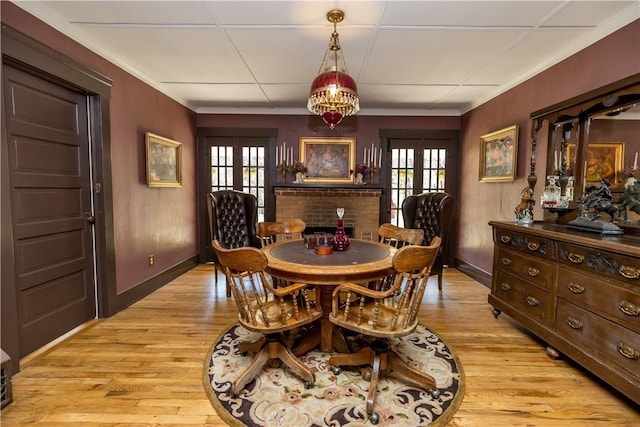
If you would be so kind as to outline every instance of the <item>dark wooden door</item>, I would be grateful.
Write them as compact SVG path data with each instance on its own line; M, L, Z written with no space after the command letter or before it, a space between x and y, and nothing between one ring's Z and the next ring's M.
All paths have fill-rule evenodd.
M94 269L94 245L92 219L90 155L89 150L87 96L6 65L3 68L4 110L7 131L6 152L8 156L12 240L14 255L15 283L1 286L14 286L17 303L20 357L26 355L88 320L94 318L96 313Z

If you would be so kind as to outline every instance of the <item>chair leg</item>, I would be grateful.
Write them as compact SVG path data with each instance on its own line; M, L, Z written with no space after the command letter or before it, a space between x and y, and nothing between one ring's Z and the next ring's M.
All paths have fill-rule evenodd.
M381 364L381 355L374 352L373 357L372 369L370 382L366 404L366 409L367 413L371 416L373 412L374 403L377 392L377 387L380 376Z
M234 395L238 395L240 391L244 388L246 384L252 380L262 369L269 359L269 348L265 344L253 358L250 365L233 381L232 392Z
M350 354L336 354L330 357L328 361L329 365L334 366L358 366L366 364L370 364L373 360L374 352L370 347L365 347L357 352Z
M356 366L368 364L372 366L369 389L366 401L366 410L372 423L376 425L379 420L379 415L373 410L376 396L378 383L381 374L390 375L416 387L423 388L430 392L436 388L436 383L433 377L408 365L394 352L389 349L388 343L384 341L375 340L371 343L371 347L366 347L355 353L351 354L338 354L331 356L328 362L330 366Z
M436 384L435 379L431 376L408 365L394 351L388 351L387 356L388 368L391 369L390 375L395 377L413 386L426 389L436 389Z
M243 341L238 343L238 349L241 354L250 353L257 353L262 347L265 343L264 337L263 337L251 342L247 341Z
M308 367L307 367L296 357L293 354L288 348L278 341L268 343L270 358L280 360L288 367L306 382L305 386L307 387L315 382L315 377Z
M442 291L442 289L443 273L441 270L438 274L438 287L439 291Z
M308 387L315 382L315 375L297 358L293 354L280 340L279 334L267 334L262 340L258 340L263 344L252 360L250 364L234 381L232 385L232 393L236 395L259 373L270 360L280 360L288 367L306 382L304 387ZM257 342L251 343L246 344L251 345Z

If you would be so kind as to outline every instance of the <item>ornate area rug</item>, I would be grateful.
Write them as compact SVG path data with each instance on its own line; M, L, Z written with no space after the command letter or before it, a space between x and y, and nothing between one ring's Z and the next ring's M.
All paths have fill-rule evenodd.
M287 368L275 368L267 366L237 397L231 394L231 382L249 363L253 355L242 356L237 349L238 342L257 340L261 335L248 331L236 323L223 333L213 345L205 360L203 379L204 386L213 406L221 418L232 426L290 426L294 427L335 426L358 426L371 425L365 408L369 382L362 379L360 367L344 367L339 375L334 375L327 362L331 354L313 351L300 358L315 374L316 381L312 389L305 389L303 381ZM461 363L448 346L434 333L420 324L415 332L403 338L391 340L392 347L415 368L425 371L435 378L440 397L434 400L425 390L406 385L390 376L380 378L374 409L380 416L379 425L409 426L443 426L449 421L459 407L464 396L464 375ZM358 336L346 338L354 352L364 344Z

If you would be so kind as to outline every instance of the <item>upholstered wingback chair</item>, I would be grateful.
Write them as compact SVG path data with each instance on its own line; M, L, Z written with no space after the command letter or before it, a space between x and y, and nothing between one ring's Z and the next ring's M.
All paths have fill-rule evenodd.
M210 240L218 240L223 247L230 249L245 247L251 247L260 248L260 243L256 234L257 212L257 199L253 194L232 190L220 190L208 194L207 212L208 213ZM220 268L219 261L214 252L214 261L215 279L217 285L217 273ZM227 296L231 296L229 288L227 286Z
M451 231L455 207L455 198L447 193L441 192L432 192L416 195L411 195L403 200L401 207L405 227L410 228L423 229L425 242L423 244L428 245L435 236L441 237L442 243L439 252L431 271L431 275L438 275L438 288L442 291L442 282L443 266L449 263L448 257L449 253L449 245L451 241Z

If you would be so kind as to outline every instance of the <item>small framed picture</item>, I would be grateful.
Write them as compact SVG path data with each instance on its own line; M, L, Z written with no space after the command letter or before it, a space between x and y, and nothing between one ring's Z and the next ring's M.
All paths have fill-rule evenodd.
M182 187L182 172L181 168L182 156L182 143L148 132L145 134L146 148L147 178L147 185L150 187Z
M480 170L479 177L481 182L503 182L515 180L517 165L518 131L518 126L514 125L503 129L481 136L480 153Z

